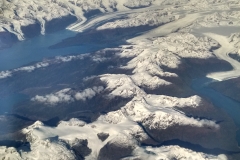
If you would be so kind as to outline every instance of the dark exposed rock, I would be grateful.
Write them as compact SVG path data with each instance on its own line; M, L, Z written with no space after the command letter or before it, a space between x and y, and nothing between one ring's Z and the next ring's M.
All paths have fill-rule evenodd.
M84 158L85 156L89 155L92 151L88 146L88 140L86 139L77 139L77 137L72 145L72 148L77 156L80 157Z
M52 118L48 120L43 122L44 124L49 126L56 127L58 124L60 120L59 117L56 117Z
M143 125L144 127L146 132L153 137L157 142L161 143L165 141L176 139L189 142L194 144L198 144L206 148L211 149L218 147L221 149L229 151L239 151L239 149L235 140L236 135L235 130L231 129L235 127L231 120L226 120L226 122L223 122L219 124L221 126L217 129L207 126L202 127L198 127L186 125L177 125L177 124L169 127L165 129L161 129L160 127L152 127L153 122L148 120L144 121ZM160 123L159 121L159 125L161 125Z
M186 75L189 75L191 78L192 79L206 76L209 73L223 71L228 71L233 69L231 65L227 62L223 60L219 59L216 57L212 58L206 59L191 58L187 58L183 59L186 68L184 69L182 73L178 73L178 75L180 75L182 77ZM183 73L184 72L186 73Z
M229 56L230 57L235 60L239 62L240 62L240 55L237 53L230 53Z
M136 146L135 145L133 141L124 136L119 136L110 141L104 146L100 149L99 153L98 160L118 160L125 157L133 155L132 154L132 153Z
M125 3L124 6L130 9L138 9L148 7L152 4L150 3L145 4L136 6L127 5Z
M102 13L99 9L95 9L90 11L85 11L84 16L84 17L88 18Z
M102 141L105 141L109 136L109 134L107 133L102 132L97 134L98 138Z

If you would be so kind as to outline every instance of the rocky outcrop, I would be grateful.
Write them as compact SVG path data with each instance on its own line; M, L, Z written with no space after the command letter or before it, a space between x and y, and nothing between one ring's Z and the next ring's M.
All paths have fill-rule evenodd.
M107 133L102 132L97 134L98 138L102 141L105 141L109 136L109 134Z
M136 142L133 141L135 140L130 139L127 137L123 135L118 135L118 136L114 138L114 139L110 141L100 149L98 157L98 160L105 160L120 159L129 156L131 156L133 151L136 147Z
M77 156L81 158L81 159L85 159L83 158L87 156L92 152L91 150L88 146L88 140L86 139L76 139L72 142L71 147L75 153L76 155Z

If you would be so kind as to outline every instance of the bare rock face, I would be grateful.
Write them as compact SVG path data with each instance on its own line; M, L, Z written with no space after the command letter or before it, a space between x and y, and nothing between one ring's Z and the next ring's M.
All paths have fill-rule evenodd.
M217 109L213 108L213 106L199 97L195 96L187 98L172 98L165 96L148 95L141 99L134 99L125 106L122 111L132 119L140 124L144 129L153 139L159 143L163 143L165 141L177 139L195 144L198 144L206 148L218 148L226 150L237 151L239 150L235 139L237 129L234 124L232 120L224 113ZM206 114L206 116L199 114L200 117L197 117L197 113L203 108L203 113L208 111L212 114ZM184 111L185 114L181 114L180 110ZM153 110L156 112L149 112L149 110Z
M152 126L148 124L144 124L146 127L146 131L157 140L161 143L165 141L177 139L179 139L183 141L187 141L194 144L199 144L204 147L207 148L213 149L217 147L221 148L222 149L234 151L238 151L237 145L235 141L235 139L226 137L226 134L225 136L221 135L224 131L220 130L220 131L215 130L214 128L208 127L200 127L202 128L191 126L184 126L176 125L163 130L156 128L152 128ZM221 139L223 138L228 138L226 139Z
M128 1L123 4L125 6L129 8L133 8L131 9L137 8L141 8L150 6L153 1L154 0L131 0L133 1Z
M109 136L109 134L107 133L102 132L97 134L98 138L102 141L105 141Z
M240 155L228 156L222 154L217 156L215 156L211 155L200 152L196 152L189 149L183 148L176 145L172 145L172 146L150 147L151 146L146 147L143 149L136 149L133 156L127 157L120 160L147 160L145 159L154 160L178 160L182 159L189 160L206 160L210 159L215 160L233 160L233 158L236 158Z
M131 155L133 151L137 146L136 142L128 137L124 135L119 135L110 141L100 149L98 157L98 160L107 160L120 159Z
M90 148L88 146L88 140L86 139L78 139L76 138L72 145L72 149L76 152L75 153L78 157L82 157L83 158L88 155L92 152Z

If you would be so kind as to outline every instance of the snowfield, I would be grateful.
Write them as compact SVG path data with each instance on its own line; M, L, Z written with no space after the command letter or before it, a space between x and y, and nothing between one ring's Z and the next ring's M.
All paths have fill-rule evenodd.
M45 34L45 23L54 19L70 15L76 16L78 21L67 28L71 30L81 32L91 29L98 31L145 26L155 27L155 28L127 40L127 44L119 46L114 54L115 58L129 60L115 68L115 72L87 77L82 81L97 78L103 85L96 85L80 90L72 88L67 88L54 92L42 95L36 95L31 98L32 103L54 107L64 103L69 104L79 101L83 102L90 101L95 97L103 97L106 102L119 98L128 102L113 110L102 114L93 121L88 123L76 118L68 120L61 120L56 127L47 126L43 122L37 121L32 125L21 130L29 143L17 148L0 146L0 159L11 159L16 160L20 159L65 160L81 159L92 160L111 160L115 159L128 160L155 160L159 159L170 160L174 159L201 160L234 160L238 155L230 155L225 152L214 154L175 145L161 145L165 142L178 140L202 147L206 150L217 149L224 151L239 151L236 139L236 127L231 118L222 111L216 108L208 101L192 92L185 95L176 96L159 94L157 93L169 93L176 92L185 86L178 85L184 80L183 75L192 67L190 61L196 64L205 65L214 61L225 60L233 66L234 70L226 72L208 73L207 77L221 81L234 78L240 76L240 63L230 58L228 54L239 50L239 32L226 36L220 33L206 32L200 29L206 28L239 26L240 16L240 1L236 0L208 0L176 0L172 1L156 0L54 0L32 0L21 0L3 1L0 14L0 31L14 33L20 41L26 39L20 27L38 23L41 27L41 33ZM94 62L103 64L110 58L100 54L90 54L58 57L31 65L7 71L0 71L0 79L6 80L21 72L25 72L29 74L42 68L47 68L53 65L89 58ZM102 13L89 19L83 14L97 9Z

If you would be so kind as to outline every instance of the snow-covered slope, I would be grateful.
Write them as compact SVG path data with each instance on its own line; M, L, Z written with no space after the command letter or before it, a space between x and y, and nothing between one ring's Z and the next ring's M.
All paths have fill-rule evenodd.
M1 10L0 15L1 16L0 25L1 30L6 30L16 35L20 41L25 38L22 29L23 26L27 26L33 24L40 24L41 29L41 33L44 34L45 32L45 23L54 19L58 19L65 16L72 15L77 17L81 24L87 20L84 14L94 10L99 10L102 12L112 12L116 10L120 11L129 10L131 8L146 7L151 5L151 1L147 2L138 0L134 1L130 1L124 0L126 1L104 0L74 0L76 1L68 0L44 0L40 1L36 0L32 1L25 0L21 1L17 0L12 1L2 0Z
M239 1L231 1L229 2L225 1L221 2L209 1L197 1L193 0L189 1L176 1L148 0L133 0L135 1L125 0L120 1L118 0L59 0L44 0L40 1L34 0L35 1L21 0L23 1L15 0L11 1L3 0L2 1L0 13L1 18L0 23L0 30L8 31L16 35L19 40L23 40L25 36L22 30L22 26L27 26L31 24L40 24L42 34L46 33L45 32L45 24L50 21L54 19L58 19L65 16L72 15L77 17L78 22L75 24L68 28L74 30L79 30L79 26L84 23L87 19L85 14L91 11L98 10L103 13L117 11L113 16L122 16L127 13L135 12L134 9L135 9L153 6L156 9L163 8L164 12L160 13L144 13L141 18L146 17L150 14L155 17L160 16L157 14L163 14L167 16L172 10L177 11L183 10L188 11L200 10L200 11L208 9L213 10L220 9L226 11L222 13L216 13L208 15L203 19L205 20L198 23L203 26L210 25L218 20L222 22L217 24L228 25L238 24L239 22L235 20L229 20L229 16L230 17L237 19L239 18L239 11L232 11L228 13L230 7L233 6L239 5ZM131 21L129 26L136 26L132 23L138 23L143 24L147 23L150 25L156 24L160 24L164 21L174 20L176 17L173 16L168 18L160 19L149 18L138 20L141 15L130 15L136 19ZM121 25L127 25L128 21L124 20L124 23L116 21L114 25L119 25L116 23L121 23ZM174 5L179 5L179 7L174 7ZM105 24L110 25L113 27L113 24ZM140 9L138 12L144 11ZM165 8L161 6L166 5ZM145 11L150 10L146 8ZM101 28L105 26L99 27Z
M32 125L21 130L29 143L17 148L9 147L0 147L0 159L41 159L45 160L70 159L107 160L120 159L124 160L131 159L170 159L212 159L224 160L231 159L231 155L221 154L225 151L239 151L236 140L236 127L231 118L222 111L216 108L209 102L191 92L185 91L186 84L182 85L188 74L192 64L201 66L220 63L219 58L223 58L231 63L235 68L239 67L239 63L227 58L226 52L238 49L239 35L234 33L229 39L214 33L208 33L200 28L205 27L228 27L232 25L238 26L239 13L230 9L239 7L240 3L236 0L228 1L222 0L218 1L194 0L187 1L139 0L63 0L21 1L15 0L13 1L3 1L1 14L0 27L17 35L20 40L25 39L21 27L37 23L41 23L41 34L45 33L45 23L59 17L70 15L76 16L79 21L67 28L77 31L84 31L90 28L100 31L145 26L157 27L152 30L144 33L127 41L129 43L112 50L113 53L107 54L108 49L104 49L98 52L90 54L58 57L31 65L7 71L0 72L0 79L5 80L12 78L17 74L23 73L31 75L33 72L56 65L75 61L80 62L88 59L91 65L96 63L103 64L107 61L118 62L117 66L109 66L99 75L89 75L82 80L81 88L66 88L46 94L36 94L31 97L29 104L33 103L46 108L56 108L61 104L70 105L80 101L86 105L95 97L99 100L109 102L117 100L111 107L107 108L107 113L103 113L91 122L85 122L76 118L61 120L56 127L50 127L41 122L37 121ZM83 14L96 9L106 13L94 17L88 21ZM238 70L228 73L210 74L207 76L220 79L232 77ZM162 143L176 140L180 141L179 145L162 145ZM95 103L95 107L107 107L102 103ZM209 154L217 147L218 154ZM188 146L180 147L183 142L188 142ZM99 85L91 84L92 80L96 80ZM212 50L220 46L219 50ZM164 95L158 93L169 93ZM219 10L224 12L218 13Z
M116 48L115 58L132 58L126 64L119 67L119 69L132 70L131 74L105 74L96 76L107 86L105 88L101 86L90 88L86 88L82 91L78 91L68 88L52 93L45 95L33 97L32 101L51 107L58 107L58 104L67 103L71 104L78 100L91 100L92 96L98 96L102 95L106 101L119 97L124 98L132 98L128 103L115 111L109 112L100 116L97 120L90 123L86 123L77 119L71 119L68 121L61 121L57 127L50 127L38 121L34 124L22 130L31 146L23 146L15 150L12 148L3 148L3 155L8 156L8 150L12 150L12 153L21 159L34 159L34 155L42 159L82 159L78 157L85 157L85 159L100 159L104 160L121 159L132 159L136 158L143 159L157 159L161 158L170 159L184 156L187 159L227 159L228 155L212 155L183 148L173 145L166 146L150 147L166 141L179 140L188 142L192 144L197 144L209 149L218 148L235 151L238 150L235 138L235 127L231 119L225 114L200 97L195 95L187 98L180 98L169 96L152 94L148 94L145 90L150 89L162 89L166 86L174 84L164 78L178 78L182 77L173 72L164 71L166 67L172 69L179 70L184 63L183 58L194 58L206 60L214 58L213 52L209 51L211 47L216 45L215 41L206 37L196 37L189 33L175 33L164 37L140 40L134 44L125 45L121 46L120 52ZM53 62L58 63L67 63L63 60L71 61L78 58L73 56L72 58L64 57L54 59ZM88 56L95 60L96 55L88 55L84 57ZM55 156L62 152L61 157ZM54 65L50 60L48 65ZM142 144L143 144L149 147L143 147ZM101 61L97 63L105 63Z

